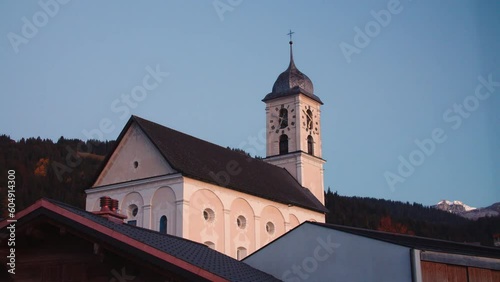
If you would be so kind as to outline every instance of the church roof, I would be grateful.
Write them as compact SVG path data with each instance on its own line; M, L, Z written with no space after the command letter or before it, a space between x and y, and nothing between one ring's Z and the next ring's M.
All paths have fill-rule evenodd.
M121 253L159 268L177 273L190 281L280 281L272 276L217 251L211 249L205 245L176 236L161 233L151 230L122 223L116 223L103 217L51 199L42 198L32 205L16 214L17 228L39 218L49 218L51 222L64 225L76 230L78 234L90 240L95 240L119 249ZM10 224L8 220L0 221L0 231Z
M289 205L296 206L320 212L328 211L314 195L307 189L301 186L287 170L243 154L208 142L158 124L136 116L132 116L119 137L117 144L134 121L142 129L172 168L188 177L228 188L237 191L267 199ZM226 174L227 178L217 178L218 175Z
M314 95L314 89L313 84L309 77L300 71L298 69L295 65L293 58L292 46L293 42L290 40L290 62L288 68L283 72L279 75L272 88L272 92L266 95L262 101L266 102L266 101L278 98L297 95L300 93L322 104L323 104L321 100L318 96Z

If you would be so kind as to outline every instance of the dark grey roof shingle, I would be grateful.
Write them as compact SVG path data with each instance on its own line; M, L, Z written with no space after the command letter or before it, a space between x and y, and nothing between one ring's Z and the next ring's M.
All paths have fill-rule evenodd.
M136 122L162 154L166 161L176 170L187 176L245 193L282 203L293 205L320 212L329 212L309 190L301 186L289 172L284 169L257 159L251 158L240 153L205 141L133 115L122 132L120 139L132 122ZM236 164L241 172L235 175L231 175L227 168L228 164ZM213 175L223 171L230 176L227 182L218 180Z
M232 281L281 281L274 277L226 255L211 249L205 245L176 236L164 234L151 230L126 224L118 224L100 216L54 200L46 199L48 201L77 215L85 218L122 234L184 261L197 266L207 271Z

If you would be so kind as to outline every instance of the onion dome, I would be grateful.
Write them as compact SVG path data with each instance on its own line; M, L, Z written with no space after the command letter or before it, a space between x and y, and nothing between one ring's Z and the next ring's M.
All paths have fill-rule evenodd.
M272 88L272 92L267 95L262 101L266 101L287 96L292 96L301 93L322 104L323 104L319 97L314 95L314 89L313 84L309 77L297 69L294 62L293 57L293 53L292 46L294 42L290 41L290 62L288 68L283 72L279 75Z

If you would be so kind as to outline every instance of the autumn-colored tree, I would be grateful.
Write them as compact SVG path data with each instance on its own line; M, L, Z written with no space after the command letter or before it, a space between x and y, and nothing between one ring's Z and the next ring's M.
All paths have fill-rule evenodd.
M49 159L47 158L40 158L36 166L34 173L36 176L45 177L47 174L47 170L49 162Z
M391 217L389 216L385 216L381 217L379 226L376 230L394 233L404 234L411 235L415 235L414 231L409 230L408 227L400 223L393 223Z

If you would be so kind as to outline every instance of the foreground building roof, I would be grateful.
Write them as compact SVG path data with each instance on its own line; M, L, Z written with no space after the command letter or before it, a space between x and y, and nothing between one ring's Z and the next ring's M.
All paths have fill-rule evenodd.
M500 281L500 249L441 240L344 226L312 222L305 222L290 231L247 257L243 261L250 265L285 281L330 281L332 277L339 281L493 281Z
M60 202L43 198L39 200L34 204L15 215L17 219L16 229L19 234L23 230L29 230L34 226L40 225L41 221L52 225L61 226L65 232L70 232L88 241L105 246L118 254L131 259L145 263L153 267L153 270L166 270L185 280L194 281L277 281L274 277L253 268L244 263L211 249L204 245L178 237L126 224L113 222L106 218L74 207ZM6 228L10 223L3 219L0 223L0 230L3 234L7 232ZM6 246L6 241L1 243Z

